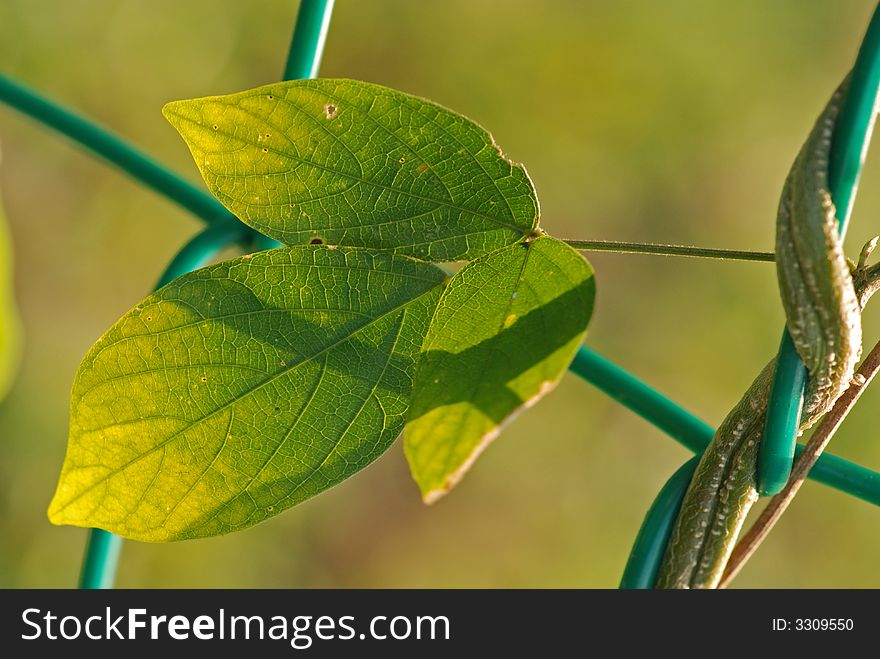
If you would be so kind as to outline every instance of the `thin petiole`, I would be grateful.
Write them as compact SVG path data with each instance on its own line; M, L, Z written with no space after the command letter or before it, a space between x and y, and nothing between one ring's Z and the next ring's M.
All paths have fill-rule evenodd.
M772 262L776 259L773 252L748 251L697 247L693 246L599 240L575 240L563 239L565 243L577 250L586 251L628 253L715 259L763 262Z

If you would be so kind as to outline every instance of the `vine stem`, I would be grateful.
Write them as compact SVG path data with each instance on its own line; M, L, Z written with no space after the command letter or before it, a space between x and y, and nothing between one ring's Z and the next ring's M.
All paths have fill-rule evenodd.
M775 262L775 256L774 252L747 251L680 245L600 240L583 240L565 239L562 241L579 251L600 252L631 253L670 256L681 256L685 257L762 262Z
M880 97L880 2L875 7L852 70L850 85L840 108L840 113L832 135L828 165L828 189L837 212L839 234L842 241L851 216L861 174L871 139L877 114L877 104ZM792 464L791 451L796 441L807 379L807 370L796 349L786 327L780 344L775 375L770 394L764 434L759 453L757 479L759 495L777 495L790 478Z
M829 413L824 417L795 463L790 477L782 491L771 499L754 524L735 547L732 553L718 587L726 587L754 553L789 506L806 479L810 470L816 463L831 439L880 368L880 342L878 342L866 357L849 387L836 402Z

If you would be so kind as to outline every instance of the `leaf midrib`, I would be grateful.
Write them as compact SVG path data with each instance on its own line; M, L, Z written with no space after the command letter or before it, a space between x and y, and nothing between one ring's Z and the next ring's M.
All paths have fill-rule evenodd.
M511 230L523 236L527 235L533 227L523 228L476 210L459 205L451 201L452 195L445 183L438 176L437 179L449 195L451 200L445 200L423 196L407 190L382 184L372 180L342 172L316 163L301 156L295 157L266 145L260 148L293 162L306 165L362 185L399 194L415 200L431 203L439 207L445 207L462 213L466 213L488 221L500 227ZM230 174L213 169L206 161L204 156L209 154L214 155L228 153L234 150L220 151L197 150L203 155L198 165L209 172L215 179L224 176L229 178ZM257 144L219 128L215 133L220 134L251 147L258 148ZM274 130L284 133L283 129L261 117L257 117L248 111L235 106L243 112L258 119ZM175 114L180 120L193 124L203 130L207 130L204 124L176 113ZM258 178L266 175L266 173L237 175L234 178ZM271 175L282 175L293 173L292 169L267 172ZM251 206L246 202L236 198L235 202ZM309 199L298 203L310 203L314 200ZM288 142L292 144L291 139L284 135ZM405 221L409 219L404 217L397 221ZM224 196L234 199L227 192ZM419 153L412 151L420 158ZM530 222L534 225L534 217Z

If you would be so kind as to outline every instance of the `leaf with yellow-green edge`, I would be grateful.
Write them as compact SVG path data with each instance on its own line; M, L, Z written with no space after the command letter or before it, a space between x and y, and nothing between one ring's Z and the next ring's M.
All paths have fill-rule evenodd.
M11 385L19 361L21 341L21 333L18 315L14 297L12 247L1 199L0 202L0 401L6 396Z
M163 111L187 143L210 191L231 211L250 226L286 244L304 244L316 239L328 244L387 249L433 262L468 260L512 244L532 234L538 223L539 207L533 186L523 167L507 160L488 133L469 119L426 100L374 84L344 79L318 79L286 82L235 94L172 102Z
M402 430L416 362L433 311L448 277L440 268L411 258L363 249L300 246L281 248L220 263L186 275L165 286L122 317L88 352L77 374L72 393L69 445L56 494L48 513L54 523L98 527L137 540L162 541L217 535L251 526L349 477L383 453Z
M517 244L470 262L452 278L436 307L418 365L404 437L405 453L414 477L426 502L432 502L450 490L516 412L533 404L557 384L583 341L592 311L595 294L593 271L586 260L566 244L548 236Z

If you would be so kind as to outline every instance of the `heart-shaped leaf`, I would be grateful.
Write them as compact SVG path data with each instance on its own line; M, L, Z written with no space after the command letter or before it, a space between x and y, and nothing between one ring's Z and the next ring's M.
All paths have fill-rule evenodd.
M0 202L0 401L4 398L12 382L19 360L21 334L18 316L14 299L12 261L12 248L3 210L2 202Z
M538 224L539 209L534 189L523 167L506 159L488 133L468 119L428 101L373 84L343 79L321 79L286 82L236 94L175 102L165 105L164 114L186 141L209 188L226 207L252 227L288 245L320 240L327 244L389 249L430 261L468 260L514 243L531 234Z
M427 503L447 493L516 412L534 403L557 384L584 338L593 307L595 286L592 269L584 258L564 243L547 236L515 245L470 262L452 278L438 304L426 338L417 371L405 433L405 451L412 472Z
M347 478L384 452L402 429L419 348L447 277L438 267L402 256L360 249L300 246L286 247L231 260L185 275L156 292L117 322L90 350L78 371L72 392L70 441L58 489L49 511L52 522L99 527L137 540L160 541L216 535L251 526Z

